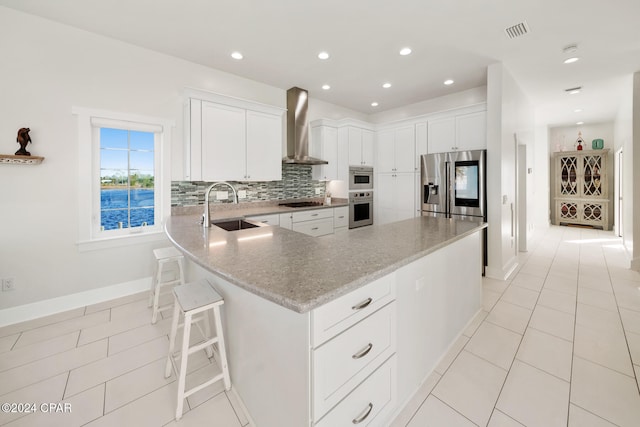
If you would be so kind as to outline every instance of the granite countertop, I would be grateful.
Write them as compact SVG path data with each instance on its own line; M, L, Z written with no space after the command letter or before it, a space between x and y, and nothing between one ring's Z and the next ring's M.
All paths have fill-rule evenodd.
M218 227L203 228L200 224L201 215L170 216L164 228L169 238L187 257L207 270L244 289L268 300L299 313L304 313L358 288L438 249L486 227L486 223L429 217L420 217L384 225L364 227L337 234L320 237L313 237L276 226L265 226L231 232L224 231Z

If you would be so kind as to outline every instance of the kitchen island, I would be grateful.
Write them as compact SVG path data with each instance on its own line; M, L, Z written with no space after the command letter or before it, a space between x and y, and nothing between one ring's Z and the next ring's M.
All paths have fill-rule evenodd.
M350 424L361 419L361 425L385 425L415 392L481 306L481 231L487 224L438 218L423 217L316 238L274 226L259 227L231 232L214 227L202 228L196 215L169 217L165 232L190 261L187 271L188 279L207 278L225 299L223 314L232 384L258 427Z

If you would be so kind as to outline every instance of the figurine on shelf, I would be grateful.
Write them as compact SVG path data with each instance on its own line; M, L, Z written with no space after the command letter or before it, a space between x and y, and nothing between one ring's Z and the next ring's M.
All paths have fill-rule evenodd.
M17 136L17 141L20 145L20 149L14 153L18 155L30 156L31 154L26 149L27 144L31 142L31 138L29 134L30 130L29 128L19 128Z
M582 138L581 132L578 132L578 138L576 141L576 149L579 151L583 150L583 145L582 145L584 142Z

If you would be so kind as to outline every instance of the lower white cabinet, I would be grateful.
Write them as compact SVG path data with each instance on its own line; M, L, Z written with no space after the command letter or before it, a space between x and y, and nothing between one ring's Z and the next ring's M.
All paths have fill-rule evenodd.
M343 207L337 207L333 209L334 213L334 232L348 231L349 220L349 216L348 205Z
M343 207L316 209L304 211L297 211L281 214L279 214L279 226L288 229L316 237L328 235L343 231L348 230L348 207Z
M319 427L344 427L356 425L363 426L383 426L395 405L396 395L395 391L396 361L394 355L369 376L363 383L358 386L330 412L315 425Z
M280 215L278 214L266 214L268 215L263 215L253 216L247 217L247 218L252 220L258 222L270 225L274 225L276 226L280 225Z
M311 317L312 365L312 407L313 421L320 426L375 425L373 420L387 418L380 415L394 406L391 402L395 397L395 368L396 334L395 274L392 273L312 311Z

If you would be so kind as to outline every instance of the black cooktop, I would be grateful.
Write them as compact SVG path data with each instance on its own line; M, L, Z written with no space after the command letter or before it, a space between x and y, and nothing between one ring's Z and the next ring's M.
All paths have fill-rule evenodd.
M323 206L323 202L309 201L303 201L299 202L294 202L280 203L280 206L284 206L294 208L304 207Z

